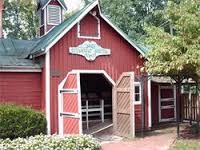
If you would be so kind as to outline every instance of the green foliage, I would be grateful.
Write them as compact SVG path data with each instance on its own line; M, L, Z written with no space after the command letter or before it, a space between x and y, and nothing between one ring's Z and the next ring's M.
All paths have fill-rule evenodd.
M173 35L168 33L162 28L157 27L153 26L146 28L147 34L148 32L148 37L146 41L148 45L150 45L152 49L146 57L148 61L147 61L145 65L146 71L152 74L173 75L185 75L194 79L198 78L199 74L200 61L199 57L200 57L200 15L200 10L199 8L200 4L200 0L183 0L179 2L181 3L176 3L170 0L164 11L164 18L169 21L173 29Z
M38 24L38 19L36 13L36 1L34 0L4 0L4 4L5 8L3 18L3 28L7 36L8 37L20 39L31 39L35 37L36 37L36 35Z
M161 17L162 15L162 11L158 12L158 10L163 10L167 0L116 0L111 0L113 1L107 0L100 0L101 4L104 14L106 14L108 18L109 18L120 28L133 39L137 41L139 40L142 41L144 40L146 33L145 29L144 31L145 24L149 24L157 26L162 25L164 21L165 23L165 19Z
M25 138L27 139L19 138L12 141L10 139L0 140L0 149L3 150L8 150L6 149L13 150L99 150L100 148L100 146L96 140L90 136L83 135L81 136L71 136L63 138L58 136L50 136L38 135L34 137Z
M19 137L25 137L39 134L41 133L46 134L46 125L47 125L45 117L42 113L36 111L29 108L25 108L21 106L12 105L8 104L4 104L0 105L0 138L4 138L2 139L8 138L13 139Z

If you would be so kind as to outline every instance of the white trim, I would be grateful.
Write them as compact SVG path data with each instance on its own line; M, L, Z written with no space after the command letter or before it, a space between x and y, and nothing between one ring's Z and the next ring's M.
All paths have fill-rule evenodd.
M74 21L71 25L66 28L65 29L61 34L60 32L60 35L53 40L47 47L45 51L46 52L48 50L60 39L76 24L84 17L85 17L85 15L89 13L94 7L98 5L99 13L100 13L100 17L105 21L117 32L130 44L141 54L144 56L145 55L143 51L141 51L139 47L130 40L124 35L122 31L121 31L106 18L102 13L100 9L100 7L98 1L99 0L97 0L93 2L94 3L89 6L91 7L89 7Z
M78 95L78 108L80 116L79 121L79 134L82 134L83 133L82 120L82 112L81 108L82 110L81 105L81 92L80 77L80 73L77 73L77 81Z
M174 89L174 87L172 86L160 86L160 89Z
M160 122L164 122L175 121L175 118L167 118L169 119L164 119L160 120Z
M61 113L63 109L62 105L63 106L62 96L63 94L59 91L64 89L63 88L63 87L67 79L70 74L75 74L77 75L78 95L78 100L79 106L78 105L79 114L79 134L81 134L83 133L82 122L81 104L81 93L80 78L80 74L103 74L107 80L111 83L114 88L115 84L114 80L112 80L112 78L103 70L73 70L69 72L68 72L67 76L64 78L58 86L58 123L59 129L58 129L59 131L58 132L60 136L63 136L63 117L60 116L60 111ZM73 88L72 90L74 90ZM113 102L113 99L112 100Z
M28 72L26 73L33 72L38 72L39 73L43 71L40 69L33 69L29 68L31 69L27 68L28 69L24 68L19 68L16 67L12 68L0 68L0 72Z
M100 23L101 25L100 19L96 16L94 15L90 12L89 14L97 20L97 28L98 36L87 36L81 35L80 30L81 30L80 27L81 29L80 23L82 20L77 23L77 36L78 38L89 39L101 39L101 27Z
M109 76L105 70L77 70L76 69L72 70L73 73L88 74L103 74L106 78L107 79L108 79L110 83L114 86L115 86L115 83L113 79Z
M62 18L61 14L62 16L61 12L62 12L60 7L56 5L48 5L47 8L47 24L49 25L53 25L54 26L58 25L62 22ZM56 8L57 9L58 7L59 15L59 22L57 23L50 23L49 20L49 16L50 18L49 13L49 8Z
M159 122L161 122L174 121L176 118L176 86L164 86L158 85L158 105L159 109L158 107L159 115ZM161 115L161 111L165 109L174 109L174 118L170 118L162 119ZM163 89L172 89L173 91L173 98L161 98L161 90ZM173 105L161 106L161 103L164 102L170 102L168 101L173 101L174 103Z
M134 105L141 105L141 99L143 98L141 96L143 96L141 95L141 91L142 89L141 89L141 82L134 82L134 89L135 89L135 86L139 86L139 101L135 101L135 92L134 92ZM134 91L135 91L135 90Z
M50 0L41 8L44 9L45 9L48 4L49 4L51 0ZM60 1L61 0L57 0L64 9L66 10L66 9Z
M76 21L74 21L71 25L66 28L65 29L61 34L50 43L47 47L45 53L47 51L60 39L73 27L74 27L75 23L76 25L78 21L79 22L87 13L88 15L88 12L98 4L98 1L96 0L97 1L93 2L93 4L88 7L88 9L79 16Z
M151 100L152 100L151 97L151 79L149 79L148 82L148 126L151 127L152 127L152 113Z
M46 70L45 75L46 73L45 81L46 79L45 86L46 91L45 89L45 94L46 102L45 100L46 106L45 104L46 111L47 127L47 133L50 134L51 134L51 124L50 120L51 122L50 113L50 51L48 51L45 56L46 56L45 59L45 72Z

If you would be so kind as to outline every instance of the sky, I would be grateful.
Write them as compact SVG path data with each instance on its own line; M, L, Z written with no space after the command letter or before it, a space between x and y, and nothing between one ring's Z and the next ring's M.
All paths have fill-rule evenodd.
M83 3L81 3L81 0L65 0L65 2L67 5L69 11L72 11L76 9L80 8Z

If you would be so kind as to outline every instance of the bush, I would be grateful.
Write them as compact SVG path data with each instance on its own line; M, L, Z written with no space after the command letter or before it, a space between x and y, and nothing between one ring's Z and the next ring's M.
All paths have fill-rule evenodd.
M3 150L8 150L6 149L13 150L100 150L100 146L96 140L90 136L82 135L84 136L71 136L63 138L53 135L55 136L36 135L38 136L33 137L25 138L27 139L22 138L18 138L12 141L10 139L0 140L0 149Z
M0 138L4 139L7 138L13 139L19 137L24 137L37 135L43 133L41 134L46 134L46 127L47 125L45 117L42 113L36 111L30 108L27 108L20 106L5 104L1 105L0 106Z

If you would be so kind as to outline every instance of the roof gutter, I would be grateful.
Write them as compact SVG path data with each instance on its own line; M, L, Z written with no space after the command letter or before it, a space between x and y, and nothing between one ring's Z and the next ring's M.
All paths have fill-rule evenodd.
M42 69L40 68L38 68L30 66L0 66L0 72L42 72Z

